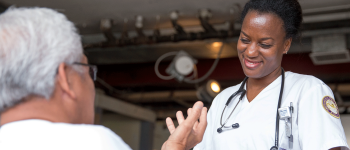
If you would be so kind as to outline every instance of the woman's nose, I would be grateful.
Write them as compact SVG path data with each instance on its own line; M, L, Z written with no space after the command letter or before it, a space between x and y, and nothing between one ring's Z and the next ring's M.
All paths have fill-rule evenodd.
M252 44L249 44L245 52L246 56L251 57L257 57L259 55L258 46L258 45L254 43L250 43Z

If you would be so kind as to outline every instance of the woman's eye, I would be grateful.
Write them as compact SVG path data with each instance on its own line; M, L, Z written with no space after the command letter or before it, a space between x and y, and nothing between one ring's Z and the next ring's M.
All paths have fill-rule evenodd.
M260 45L261 47L265 49L267 49L271 47L273 45L261 44Z
M242 42L246 44L249 43L249 40L245 39L240 39Z

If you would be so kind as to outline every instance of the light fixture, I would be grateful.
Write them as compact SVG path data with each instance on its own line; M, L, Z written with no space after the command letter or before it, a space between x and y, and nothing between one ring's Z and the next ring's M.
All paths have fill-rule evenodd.
M221 42L213 42L211 45L212 47L217 48L221 47L223 43Z
M137 28L143 28L143 16L139 15L137 17L136 15L135 26Z
M171 21L172 20L177 20L179 16L179 12L177 11L172 11L170 14Z
M207 9L200 9L199 12L199 17L202 18L211 18L212 16L211 10Z
M220 84L215 80L210 80L206 83L205 88L206 86L206 90L210 96L214 98L221 90Z
M347 46L347 38L345 34L330 34L328 35L321 35L312 37L312 51L309 55L314 64L317 65L333 64L342 63L346 63L350 62L350 53Z
M218 93L219 93L221 89L219 84L215 81L214 81L210 83L210 87L213 92Z
M197 95L198 99L199 99L206 102L211 103L215 97L219 94L221 90L221 86L220 85L217 81L213 80L209 80L205 85L200 86L197 90Z
M102 31L106 31L111 29L112 27L112 20L108 19L101 19L100 22L100 28Z
M199 83L203 81L210 76L210 75L214 70L219 62L220 56L223 50L224 45L223 42L218 42L219 45L221 45L217 55L217 57L212 65L208 71L202 77L195 79L194 80L192 75L192 77L185 77L195 71L194 70L194 66L197 62L198 61L184 51L174 52L169 52L164 54L158 58L155 64L154 68L156 75L160 78L164 80L170 80L174 78L178 80L180 82L184 82L192 84ZM161 61L167 57L175 55L175 57L166 70L166 73L170 76L165 76L161 74L160 73L158 68Z
M197 60L196 60L187 53L184 51L179 51L171 63L166 70L166 74L167 73L172 76L173 76L179 81L183 81L183 80L185 77L186 76L193 72L193 67L197 62Z

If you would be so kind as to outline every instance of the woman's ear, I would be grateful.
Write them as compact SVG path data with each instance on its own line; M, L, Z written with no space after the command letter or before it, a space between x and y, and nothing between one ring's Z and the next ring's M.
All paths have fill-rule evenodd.
M284 49L283 54L287 54L287 53L289 50L292 42L292 38L288 38L290 39L286 39L284 43Z
M58 68L57 75L56 77L58 82L58 88L62 88L60 89L71 98L74 99L76 99L76 95L71 85L72 83L70 75L69 77L70 69L65 63L61 63Z

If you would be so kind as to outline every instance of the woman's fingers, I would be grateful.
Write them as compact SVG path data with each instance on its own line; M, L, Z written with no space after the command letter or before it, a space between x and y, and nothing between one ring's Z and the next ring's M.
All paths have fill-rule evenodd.
M184 117L182 111L177 111L176 116L179 126L184 120Z
M173 122L171 118L169 117L167 117L166 120L166 124L168 129L171 135L175 130L175 127Z

